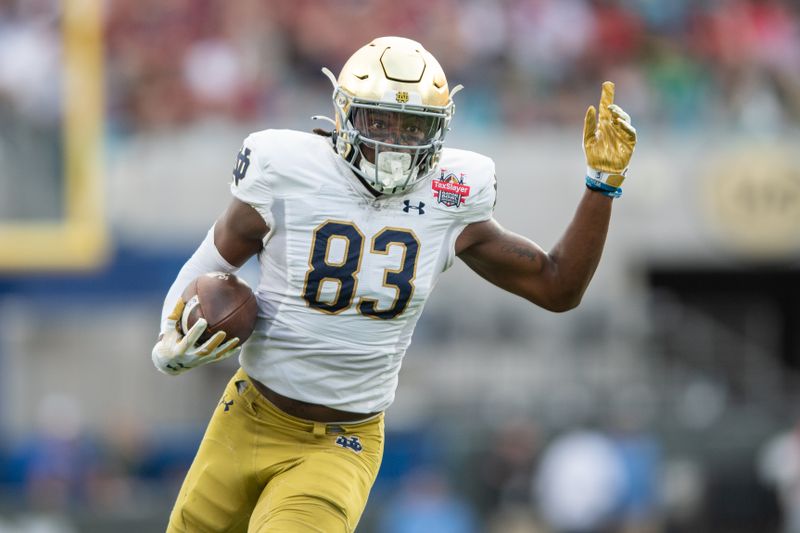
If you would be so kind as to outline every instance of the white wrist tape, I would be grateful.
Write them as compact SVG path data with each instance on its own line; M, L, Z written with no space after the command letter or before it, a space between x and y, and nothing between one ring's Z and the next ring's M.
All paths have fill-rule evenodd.
M231 273L238 271L240 267L235 267L225 260L216 247L214 241L214 226L212 226L205 238L191 257L184 265L166 295L162 309L160 332L165 333L167 318L174 308L178 299L192 280L205 273L219 271Z
M602 183L611 187L619 188L625 179L627 172L627 168L621 172L606 172L592 168L587 166L586 175L589 178L598 183Z

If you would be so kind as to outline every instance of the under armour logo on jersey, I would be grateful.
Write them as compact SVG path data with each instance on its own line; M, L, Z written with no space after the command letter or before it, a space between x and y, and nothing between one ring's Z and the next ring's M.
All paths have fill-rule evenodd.
M421 202L417 205L411 205L410 200L406 199L403 203L404 203L403 211L408 214L411 209L416 209L419 215L424 215L424 209L425 203Z
M224 411L226 412L230 410L230 406L234 404L234 400L228 401L230 402L226 401L224 397L219 403L219 405L224 405Z
M348 448L353 450L354 452L359 453L362 451L363 447L360 442L359 437L355 436L349 438L343 435L336 438L335 443L340 446L347 449Z
M235 183L238 187L238 182L244 179L250 163L249 156L251 152L250 148L243 147L241 151L238 154L233 171L233 175Z

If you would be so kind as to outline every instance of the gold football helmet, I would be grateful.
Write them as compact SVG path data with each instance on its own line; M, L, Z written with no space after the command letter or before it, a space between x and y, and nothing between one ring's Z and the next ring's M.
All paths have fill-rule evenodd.
M463 87L459 85L450 92L445 75L438 61L416 41L399 37L380 37L356 51L345 64L337 80L327 68L322 69L334 85L335 131L333 137L335 149L348 165L379 193L392 194L403 192L434 170L439 160L445 136L454 113L453 95Z

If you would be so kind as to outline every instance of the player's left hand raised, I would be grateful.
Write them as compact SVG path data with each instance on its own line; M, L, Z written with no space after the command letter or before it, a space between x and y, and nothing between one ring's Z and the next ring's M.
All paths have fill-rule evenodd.
M584 149L588 168L586 182L588 187L612 197L619 197L622 191L621 186L628 168L637 140L636 130L631 124L630 116L614 102L614 84L609 81L603 82L599 110L590 105L586 113L583 133Z

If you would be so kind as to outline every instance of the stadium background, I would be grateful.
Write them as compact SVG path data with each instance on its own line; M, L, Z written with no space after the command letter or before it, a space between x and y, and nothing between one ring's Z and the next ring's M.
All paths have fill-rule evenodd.
M319 68L338 70L350 53L376 35L395 34L419 39L443 64L451 85L464 84L449 144L489 154L498 163L498 220L549 249L565 227L583 190L582 120L585 107L597 101L603 79L617 82L617 101L632 115L640 137L624 196L616 203L606 253L580 309L555 316L491 287L459 264L443 278L420 322L403 368L397 401L387 414L388 438L383 467L359 531L394 533L582 531L712 533L800 531L800 437L798 421L800 195L797 155L800 119L800 9L794 0L437 0L377 1L250 0L4 0L0 2L0 532L162 531L177 489L234 361L167 379L149 362L163 296L177 271L228 201L227 180L241 141L249 132L269 127L312 129L311 115L330 114L330 87ZM242 274L254 280L252 264Z

